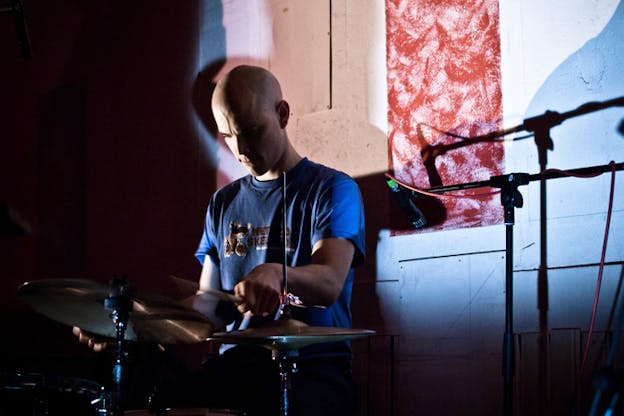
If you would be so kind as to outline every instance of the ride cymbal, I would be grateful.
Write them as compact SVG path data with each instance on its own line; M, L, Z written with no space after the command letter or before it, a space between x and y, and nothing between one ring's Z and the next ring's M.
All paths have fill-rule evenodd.
M116 326L111 317L111 311L105 307L105 301L110 298L110 288L106 285L84 279L43 279L24 283L18 289L18 295L36 311L47 317L67 325L79 327L84 330L95 334L116 339ZM130 308L124 340L151 342L162 344L191 343L205 341L208 336L214 332L214 327L208 318L199 312L167 297L156 295L138 294L129 296Z

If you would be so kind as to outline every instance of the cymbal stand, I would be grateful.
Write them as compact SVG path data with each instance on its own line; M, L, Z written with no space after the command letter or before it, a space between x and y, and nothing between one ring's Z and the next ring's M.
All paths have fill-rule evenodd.
M107 310L111 310L110 316L116 328L116 347L115 364L113 367L113 392L111 400L112 410L112 416L123 416L122 399L122 384L123 368L125 363L124 344L124 340L129 314L132 309L132 301L130 295L130 291L125 278L121 279L114 278L111 284L109 295L104 301L104 305Z
M287 174L283 171L282 178L282 238L283 242L282 285L280 297L280 302L277 313L275 317L276 320L285 320L291 318L288 296L288 280L287 276L288 254L287 226L288 222L287 201ZM280 380L280 393L281 397L280 406L280 416L287 416L289 412L289 405L288 392L290 389L290 374L297 371L296 363L294 360L298 355L297 350L288 349L272 348L272 359L278 361Z
M293 349L286 349L274 348L272 351L272 359L278 361L280 380L280 392L281 396L280 409L280 416L288 416L289 412L289 402L288 393L291 387L290 374L292 373L296 373L298 370L295 360L298 356L298 351Z
M286 188L287 190L287 177L286 172L283 172L282 177L282 230L283 250L282 273L282 285L280 297L280 303L274 320L283 319L291 319L288 289L288 280L287 276L288 254L287 227L288 222L287 203Z

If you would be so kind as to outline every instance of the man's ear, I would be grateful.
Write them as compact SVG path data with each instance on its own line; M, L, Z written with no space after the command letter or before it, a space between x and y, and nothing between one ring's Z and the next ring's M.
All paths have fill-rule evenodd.
M276 109L278 116L281 128L285 128L288 123L290 114L290 110L289 105L285 100L280 100L276 105Z

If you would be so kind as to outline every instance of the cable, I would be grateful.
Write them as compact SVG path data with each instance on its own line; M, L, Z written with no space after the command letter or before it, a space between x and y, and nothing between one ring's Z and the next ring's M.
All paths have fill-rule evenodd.
M613 161L611 161L612 171L609 200L602 251L598 274L590 324L580 369L579 370L579 375L580 377L583 373L586 361L588 356L589 348L592 338L597 313L598 303L600 293L605 260L608 238L613 205L615 178L615 165Z
M425 190L411 186L397 179L391 174L386 172L384 175L388 178L394 181L402 187L403 187L417 193L430 196L437 197L462 198L485 198L500 193L500 190L489 192L469 194L458 195L445 193L443 194L429 192Z

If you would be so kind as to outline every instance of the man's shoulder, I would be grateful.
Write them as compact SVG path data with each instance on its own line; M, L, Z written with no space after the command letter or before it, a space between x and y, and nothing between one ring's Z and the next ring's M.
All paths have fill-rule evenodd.
M346 173L335 168L319 163L311 161L312 160L305 159L305 163L306 177L310 178L317 181L322 181L330 179L334 180L337 179L348 180L352 181L353 179Z
M250 179L250 175L246 175L226 184L221 187L214 192L213 196L213 200L218 201L228 200L232 198L242 189L248 186Z

